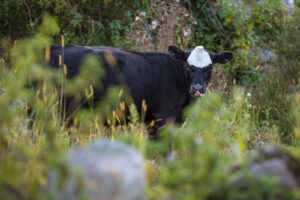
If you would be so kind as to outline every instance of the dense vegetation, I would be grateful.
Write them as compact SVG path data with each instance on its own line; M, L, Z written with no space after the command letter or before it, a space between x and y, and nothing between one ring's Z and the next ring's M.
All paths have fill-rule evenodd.
M0 4L0 95L0 199L51 199L51 194L46 192L49 171L57 171L61 176L59 188L64 184L64 179L70 175L65 165L63 157L64 153L77 144L85 144L95 138L106 137L123 141L136 147L145 155L148 185L146 199L274 199L276 195L282 195L282 199L300 199L299 191L284 192L277 189L276 180L266 177L256 179L247 172L247 158L251 151L261 145L267 143L280 145L299 157L300 133L300 99L299 86L300 24L299 1L296 0L294 9L285 6L281 1L275 0L258 1L196 0L184 0L179 3L175 0L163 1L156 0L148 1L127 0L123 1L97 0L70 1L62 0L42 0L38 1L2 0ZM63 94L75 94L80 95L92 103L93 92L89 85L97 83L98 79L90 75L102 74L93 67L99 64L93 57L87 58L80 75L71 81L65 79L63 70L56 72L46 68L49 57L49 46L53 43L60 44L73 43L83 45L103 45L126 49L166 51L168 45L175 44L183 48L190 48L203 44L210 51L232 50L235 54L235 60L222 68L218 65L214 70L214 75L210 93L197 100L185 110L186 120L184 124L171 124L161 130L162 140L154 142L147 140L147 125L143 124L144 113L137 113L134 105L127 99L123 88L111 88L102 103L97 108L79 110L75 115L73 127L65 127L66 118L61 117L64 109L58 101ZM228 168L237 162L241 163L245 177L241 183L245 186L242 190L234 182L235 172ZM127 102L130 112L130 122L118 123L119 118L116 113L124 112L124 102ZM177 159L170 161L165 159L171 145ZM35 112L33 119L27 115L29 104ZM38 83L34 90L32 87L33 82Z

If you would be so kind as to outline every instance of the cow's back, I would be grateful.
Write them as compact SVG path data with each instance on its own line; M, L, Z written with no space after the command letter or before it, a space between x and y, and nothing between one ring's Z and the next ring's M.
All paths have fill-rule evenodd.
M85 56L86 56L91 53L94 53L93 50L86 48L82 46L75 45L71 45L67 44L63 49L61 45L51 45L51 50L50 48L51 54L50 61L50 65L54 67L58 67L63 64L67 67L68 71L67 76L69 78L73 78L77 75L79 74L79 70Z

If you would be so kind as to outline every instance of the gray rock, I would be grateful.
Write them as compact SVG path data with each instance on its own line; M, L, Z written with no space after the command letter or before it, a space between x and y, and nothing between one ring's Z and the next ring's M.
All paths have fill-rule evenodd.
M232 5L233 7L233 5L237 6L236 9L241 9L239 10L244 11L249 15L251 14L251 10L249 6L245 5L245 3L241 0L229 0L229 2L234 3L236 3Z
M271 145L264 145L259 148L253 156L251 160L252 166L259 165L265 165L266 162L277 160L280 161L281 165L284 165L286 168L291 174L296 182L298 187L300 187L300 159L295 157L289 152L279 146ZM281 177L280 173L282 168L279 168L279 164L278 166L278 175L279 179ZM273 170L276 170L275 166Z
M294 0L282 0L283 3L290 6L294 7L295 5Z
M264 145L259 148L250 154L243 164L235 165L231 167L230 172L232 175L229 179L229 183L235 191L248 191L254 185L258 187L263 187L264 182L262 178L267 176L278 181L278 185L276 185L276 192L272 191L275 200L285 199L286 195L291 191L298 190L300 189L300 160L294 156L289 152L279 146L273 145Z
M58 191L54 187L59 182L56 180L59 176L55 173L50 176L50 184L49 189L54 195L54 199L79 199L80 194L79 190L86 194L90 199L125 200L129 200L142 199L144 195L145 178L143 166L143 158L137 150L120 142L111 142L107 140L96 140L86 147L82 147L71 150L67 156L67 160L68 166L73 170L73 175L66 181L65 188ZM74 171L79 175L81 176L74 176Z
M298 187L297 181L294 175L288 168L283 160L277 158L273 158L253 165L250 170L252 173L258 176L262 175L266 175L278 178L279 184L281 188L285 190L289 190L294 189Z
M229 2L234 2L238 5L241 6L245 4L241 1L243 0L229 0Z
M275 59L276 59L276 55L271 51L266 49L264 49L260 47L255 47L257 48L253 48L249 50L249 53L258 57L260 61L265 62L263 63L268 62L269 62Z
M293 12L294 8L295 8L295 4L294 0L282 0L281 2L285 5L288 12Z
M269 50L259 48L257 51L259 58L264 62L270 61L275 58L275 56L273 52Z
M236 4L233 4L238 6L237 9L242 9L240 10L246 11L246 12L248 15L252 13L250 6L245 3L241 0L230 0L228 1ZM281 1L285 7L287 12L289 13L293 13L295 6L295 4L294 0L281 0Z

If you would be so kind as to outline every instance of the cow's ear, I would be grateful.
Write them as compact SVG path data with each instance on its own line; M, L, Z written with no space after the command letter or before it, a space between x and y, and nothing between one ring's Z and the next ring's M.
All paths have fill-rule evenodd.
M185 51L181 50L179 47L172 45L171 44L168 48L168 52L170 53L173 58L183 60L185 61L187 58L186 59L186 55Z
M223 51L225 52L217 53L213 53L209 52L209 54L211 58L213 63L225 64L226 63L232 60L234 56L233 52L229 51Z

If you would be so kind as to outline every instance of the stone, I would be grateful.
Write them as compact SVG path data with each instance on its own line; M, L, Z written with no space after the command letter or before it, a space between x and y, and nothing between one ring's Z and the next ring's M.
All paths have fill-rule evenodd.
M60 176L56 173L50 174L49 189L54 195L54 199L79 199L82 192L90 199L121 200L135 200L142 199L144 195L145 177L143 166L143 157L136 149L120 142L104 140L95 140L87 146L73 149L67 154L67 165L71 171L72 176L67 179L64 189L55 188L58 183L57 179Z
M261 175L265 175L275 177L278 179L280 187L285 190L289 190L294 189L299 187L297 183L297 181L294 175L288 168L283 160L275 158L274 158L252 165L250 171L257 176Z
M272 180L277 181L274 186L276 187L276 192L272 191L273 196L275 200L285 199L286 195L291 194L288 192L294 191L300 189L300 159L296 157L289 152L279 146L266 144L260 147L251 153L246 160L241 164L231 166L229 173L233 173L229 179L229 183L232 188L236 191L248 191L254 184L258 187L264 187L260 185L265 183L261 181L266 177L270 177ZM266 192L265 190L260 192Z
M295 4L294 0L282 0L281 2L285 5L288 12L293 12L294 8L295 8Z

